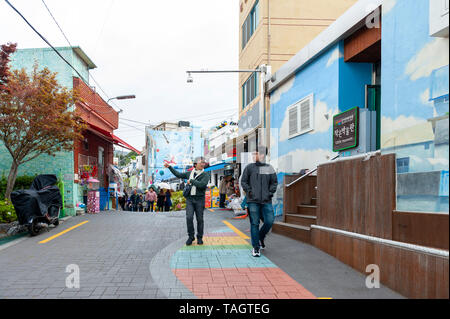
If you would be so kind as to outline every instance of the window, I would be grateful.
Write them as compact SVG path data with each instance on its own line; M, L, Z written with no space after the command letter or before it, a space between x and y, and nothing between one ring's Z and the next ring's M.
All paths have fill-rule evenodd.
M242 87L243 103L243 108L244 108L252 101L256 98L259 93L258 78L256 74L256 72L254 72L247 80Z
M289 139L296 136L313 130L313 96L312 94L307 97L299 101L293 105L288 108L288 125Z
M87 150L88 152L89 148L89 142L87 137L86 136L83 140L83 144L84 150Z
M397 159L397 173L408 173L409 171L409 157L405 157L407 158L401 158Z
M255 31L258 25L258 19L259 1L257 0L254 5L252 9L244 22L243 26L242 27L242 49L244 49L246 45Z

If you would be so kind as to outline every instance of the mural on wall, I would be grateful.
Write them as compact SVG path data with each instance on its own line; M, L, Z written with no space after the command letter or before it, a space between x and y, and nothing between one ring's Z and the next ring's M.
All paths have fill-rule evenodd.
M164 163L166 162L172 165L178 170L182 170L191 165L192 165L193 148L192 133L191 131L160 131L150 130L149 133L152 137L155 143L155 148L156 150L153 155L153 161L149 161L149 172L155 176L155 181L159 181L169 179L175 177L169 170L164 167Z
M397 199L397 209L425 211L448 211L448 195L437 196L442 185L432 182L433 179L424 177L423 172L429 172L429 176L439 174L448 175L449 159L448 118L449 106L448 102L449 90L449 37L430 37L430 5L439 5L439 1L415 1L413 6L409 0L390 0L383 6L382 51L382 67L381 71L382 81L381 109L382 113L381 132L381 147L383 152L394 152L397 156L397 173L409 175L409 181L414 176L421 177L420 183L423 187L423 194L419 195L405 185L397 185L402 191Z
M283 208L283 179L286 174L297 174L304 169L313 169L319 164L327 161L334 156L331 148L332 144L332 119L334 115L339 113L338 101L339 63L343 56L339 44L335 46L317 58L278 88L271 93L271 102L270 119L271 127L270 138L271 142L270 161L276 170L279 184L278 188L273 200L275 215L281 215ZM290 138L289 133L289 108L302 99L312 94L312 109L313 120L312 129L306 133Z

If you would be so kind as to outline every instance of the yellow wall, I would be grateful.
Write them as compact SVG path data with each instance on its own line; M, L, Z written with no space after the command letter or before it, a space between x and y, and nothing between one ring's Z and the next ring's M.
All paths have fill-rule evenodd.
M268 11L269 0L259 0L260 11L257 29L243 49L242 48L242 26L256 0L241 0L239 8L240 13L239 20L239 69L254 69L263 64L268 64L272 66L272 73L274 73L286 62L356 2L356 0L270 0L270 51L268 43L269 24ZM251 73L241 73L239 79L239 115L242 111L242 86ZM256 103L260 98L256 98L250 105Z

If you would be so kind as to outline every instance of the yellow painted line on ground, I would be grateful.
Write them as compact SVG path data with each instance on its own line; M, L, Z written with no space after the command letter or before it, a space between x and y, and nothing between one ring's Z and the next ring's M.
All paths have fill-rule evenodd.
M330 297L318 297L320 298L316 298L319 299L334 299Z
M227 221L223 220L223 224L224 223L243 239L251 239L248 236L243 233L238 229L230 223Z
M206 246L211 246L211 245L215 246L220 245L220 246L227 245L248 245L248 242L242 238L237 236L233 237L228 236L226 237L211 237L205 236L203 239L205 247Z
M49 242L50 241L72 230L78 227L83 225L84 224L89 222L90 221L85 221L81 223L80 223L65 230L57 234L39 242L40 244Z

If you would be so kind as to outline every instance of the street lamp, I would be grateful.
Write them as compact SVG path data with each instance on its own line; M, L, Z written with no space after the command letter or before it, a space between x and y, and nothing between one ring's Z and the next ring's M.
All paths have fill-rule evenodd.
M265 103L265 83L271 76L271 66L263 64L258 67L259 68L253 69L231 70L195 70L197 71L192 70L186 71L187 75L188 75L187 79L187 83L193 83L192 73L250 73L257 72L261 74L260 78L261 96L260 95L261 101L260 115L261 117L261 123L265 129L266 124Z
M267 74L268 70L269 70L267 66L266 65L262 65L256 69L230 70L196 70L186 71L187 75L188 75L187 79L187 83L193 83L193 78L191 74L192 73L247 73L258 72L262 73Z
M134 95L122 95L124 96L119 96L108 99L107 104L110 100L115 99L121 100L126 99L134 99L137 97Z
M137 97L134 95L122 95L124 96L119 96L111 98L108 99L107 104L109 104L109 101L115 99L119 100L130 99L134 99ZM124 112L123 111L123 110L119 108L119 112L118 113Z

